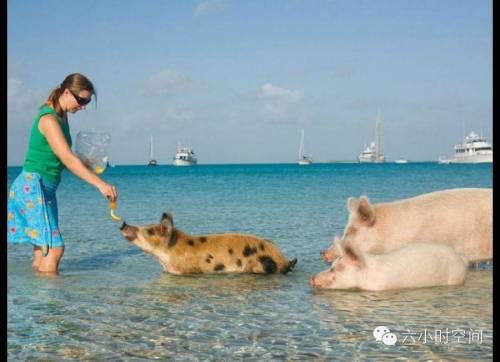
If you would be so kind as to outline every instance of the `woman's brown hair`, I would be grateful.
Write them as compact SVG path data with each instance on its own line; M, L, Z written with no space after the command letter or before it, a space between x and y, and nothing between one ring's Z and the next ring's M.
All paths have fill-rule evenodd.
M75 94L79 94L80 91L85 90L89 91L93 95L97 96L94 86L90 80L83 75L79 73L74 73L67 76L61 84L51 92L45 104L53 107L57 114L62 117L64 114L59 103L59 99L65 89L68 89Z

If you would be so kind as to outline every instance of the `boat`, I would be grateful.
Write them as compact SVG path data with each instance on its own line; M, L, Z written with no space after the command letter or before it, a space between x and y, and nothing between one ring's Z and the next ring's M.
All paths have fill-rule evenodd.
M154 158L153 153L153 136L151 136L150 143L150 160L148 164L148 166L157 166L157 162Z
M438 163L493 163L493 153L491 144L487 142L483 136L480 136L473 131L471 131L464 139L463 143L454 146L454 155L448 158L441 157L438 159Z
M408 160L401 158L400 159L396 159L394 162L398 164L404 164L408 163Z
M310 154L305 153L304 148L304 129L302 129L301 132L301 139L299 149L299 155L298 164L301 165L308 165L312 164L313 160L312 159L312 155Z
M173 160L173 164L176 166L189 166L197 164L197 159L195 156L193 149L190 147L181 147L179 143L177 146L175 155Z
M450 159L445 156L440 156L438 159L438 163L441 164L448 164L450 163Z
M380 113L379 111L375 124L375 141L371 142L369 146L365 147L364 151L357 157L359 163L381 163L385 162L385 156L381 153L380 148L380 134L379 130L380 124Z

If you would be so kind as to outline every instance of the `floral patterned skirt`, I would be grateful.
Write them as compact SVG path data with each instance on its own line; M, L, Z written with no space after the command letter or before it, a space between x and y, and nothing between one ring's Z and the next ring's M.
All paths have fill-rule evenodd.
M47 255L49 248L58 247L64 247L64 243L59 231L58 222L58 213L56 195L58 183L54 183L42 178L38 173L28 172L23 170L14 181L9 189L8 204L7 239L9 243L30 244L41 247L43 255Z

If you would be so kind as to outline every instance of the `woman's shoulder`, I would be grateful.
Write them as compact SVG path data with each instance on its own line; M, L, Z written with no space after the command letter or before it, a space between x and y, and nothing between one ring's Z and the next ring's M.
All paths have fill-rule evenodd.
M40 108L38 113L38 117L39 119L43 117L48 116L51 118L54 118L59 121L62 121L62 119L57 113L51 106L47 104L43 104Z

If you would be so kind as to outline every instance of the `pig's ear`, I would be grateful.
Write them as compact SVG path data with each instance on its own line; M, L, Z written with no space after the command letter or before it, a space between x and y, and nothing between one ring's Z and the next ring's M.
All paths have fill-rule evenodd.
M347 258L347 262L359 268L361 268L365 266L364 260L361 254L355 251L349 246L348 246L344 248L345 258Z
M171 234L173 227L173 218L171 214L169 213L163 213L160 223L160 226L161 234L166 235Z
M347 208L350 214L356 211L358 207L358 201L357 199L353 197L349 197L347 201Z
M370 203L367 197L363 195L360 199L357 212L361 220L369 225L373 224L375 220L375 210Z

